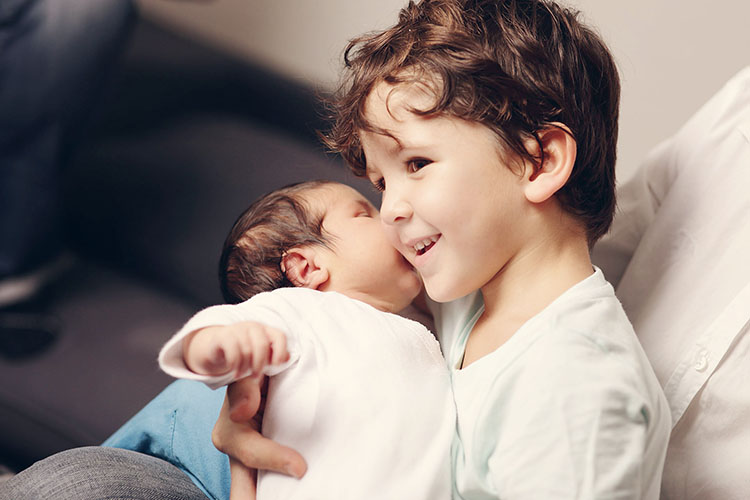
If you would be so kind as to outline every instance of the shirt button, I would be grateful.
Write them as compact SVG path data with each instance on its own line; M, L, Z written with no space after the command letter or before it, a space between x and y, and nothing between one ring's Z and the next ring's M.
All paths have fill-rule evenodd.
M708 366L708 353L706 349L701 349L698 353L696 357L694 365L694 369L699 372L705 371Z

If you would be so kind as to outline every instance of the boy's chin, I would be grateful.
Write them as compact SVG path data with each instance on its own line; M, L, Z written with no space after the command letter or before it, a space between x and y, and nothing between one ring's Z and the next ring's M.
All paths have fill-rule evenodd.
M458 295L455 290L447 289L436 284L431 284L428 282L424 282L425 293L429 298L431 300L438 303L447 303L460 298L465 295Z

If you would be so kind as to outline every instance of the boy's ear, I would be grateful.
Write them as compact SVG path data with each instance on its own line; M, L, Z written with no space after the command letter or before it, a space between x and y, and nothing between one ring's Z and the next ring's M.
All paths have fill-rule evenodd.
M556 123L538 133L544 153L544 162L535 169L530 168L525 171L525 185L524 192L527 200L533 203L542 203L551 197L565 185L571 175L576 158L577 150L577 144L571 132L564 124ZM535 141L530 141L529 149L532 154L539 155L539 144Z
M285 274L288 280L296 287L301 287L315 289L319 289L329 278L329 274L327 269L319 265L318 255L315 248L311 247L298 247L287 251L283 256L281 263L281 269Z

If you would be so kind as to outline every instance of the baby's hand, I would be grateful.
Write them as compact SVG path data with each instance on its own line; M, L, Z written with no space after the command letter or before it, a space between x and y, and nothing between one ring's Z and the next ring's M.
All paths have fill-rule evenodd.
M238 378L245 375L251 370L252 376L260 376L266 366L279 364L289 360L285 334L279 330L254 322L242 322L224 326L213 326L200 329L187 336L183 345L183 357L187 368L195 373L214 376L222 375L233 372Z

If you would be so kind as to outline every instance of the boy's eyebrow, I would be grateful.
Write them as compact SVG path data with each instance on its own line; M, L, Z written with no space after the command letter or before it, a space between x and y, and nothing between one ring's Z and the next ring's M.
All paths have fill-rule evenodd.
M390 154L400 154L406 151L414 149L420 149L428 146L425 144L404 142L395 136L389 135L396 143L396 147L390 149Z
M402 153L405 151L413 149L420 149L425 148L430 146L430 142L428 138L423 137L411 138L411 142L409 139L401 139L391 133L389 133L384 135L386 135L392 139L396 143L396 147L394 149L396 153Z
M400 154L411 149L417 149L421 148L426 147L426 145L414 144L406 144L400 139L392 133L391 133L384 130L377 133L386 136L390 138L395 142L396 146L395 148L389 148L389 154ZM368 161L365 168L365 176L369 176L372 172L371 162Z
M392 132L387 129L383 128L379 128L373 131L373 132L380 135L387 137L393 140L396 144L396 150L400 152L400 151L404 149L405 147L402 141Z
M397 146L396 150L399 152L403 151L405 149L405 145L404 144L399 138L394 135L390 135L391 138L395 141Z

